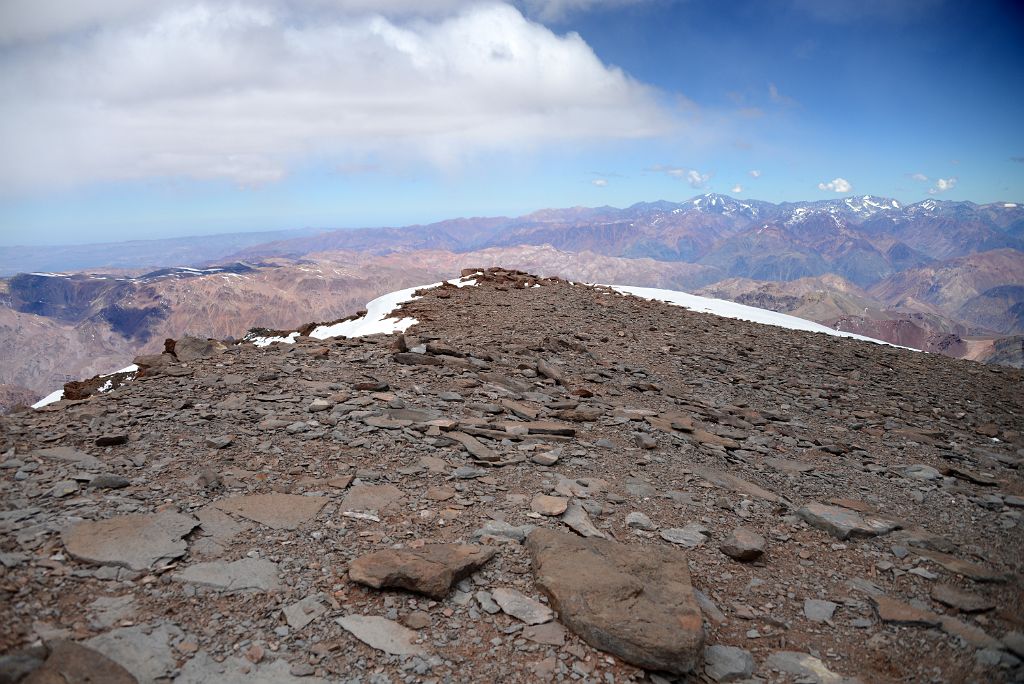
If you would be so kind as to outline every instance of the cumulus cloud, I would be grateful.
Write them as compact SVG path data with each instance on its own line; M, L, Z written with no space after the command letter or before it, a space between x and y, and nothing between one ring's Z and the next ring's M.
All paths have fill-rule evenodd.
M822 182L818 184L818 189L822 191L832 191L838 193L846 193L852 191L852 186L849 181L842 178L836 178L829 182Z
M919 182L929 182L929 177L922 173L914 173L910 175L911 180L912 179Z
M702 173L695 169L680 167L661 165L657 165L649 168L649 170L654 172L663 173L671 177L686 181L692 187L698 189L702 189L706 187L710 178L709 174Z
M952 177L947 179L937 178L936 181L935 186L929 189L929 194L933 195L945 192L954 188L958 181L957 177Z
M732 193L737 194L743 192L743 188L740 184L736 184L731 190Z
M577 33L560 36L506 4L471 5L455 0L239 0L235 3L109 0L69 3L52 0L8 0L0 14L1 37L11 43L0 66L0 183L9 188L166 176L258 183L279 179L295 166L313 159L339 167L357 165L367 159L399 158L450 167L477 153L537 146L553 142L645 137L663 134L675 126L657 91L602 63ZM69 10L59 21L25 7ZM39 37L90 27L69 41Z
M748 172L748 173L751 177L756 179L761 177L762 173L762 171L761 170L753 169Z
M697 189L701 189L705 188L710 177L708 174L703 174L696 170L690 169L686 175L686 179L690 186Z
M591 182L594 186L601 187L606 187L609 183L607 179L601 178L591 180Z

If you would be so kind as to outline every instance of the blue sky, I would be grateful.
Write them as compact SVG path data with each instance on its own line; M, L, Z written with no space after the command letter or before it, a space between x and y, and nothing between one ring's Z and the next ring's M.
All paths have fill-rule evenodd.
M1024 200L1024 99L1019 80L1024 61L1024 9L1016 2L785 0L723 3L706 0L522 0L516 4L447 0L246 0L235 3L105 0L85 4L56 0L11 0L0 9L0 166L0 244L67 243L311 226L327 228L424 223L454 216L523 214L538 208L684 199L708 191L771 201L814 199L871 193L910 202L930 197L981 202Z

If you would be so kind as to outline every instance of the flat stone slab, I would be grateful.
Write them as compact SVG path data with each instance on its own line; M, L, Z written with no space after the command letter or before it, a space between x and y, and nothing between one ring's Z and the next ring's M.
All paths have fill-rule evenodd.
M503 587L498 587L491 592L492 598L505 613L514 617L529 625L538 625L551 621L554 617L554 612L547 606L529 597L514 589Z
M472 457L478 460L488 462L492 462L501 460L501 456L482 443L474 437L468 434L457 431L446 432L447 437L463 445Z
M606 535L595 527L582 505L577 501L573 500L567 507L561 518L564 523L579 534L585 537L606 538Z
M165 677L177 667L176 657L171 648L171 642L183 637L183 632L177 625L166 623L155 626L138 625L116 629L93 637L82 643L95 650L120 665L140 682L151 682Z
M957 558L951 555L937 551L916 547L909 547L910 551L919 556L929 559L949 571L961 575L977 582L1006 582L1006 575L981 564Z
M194 518L169 511L153 514L136 514L120 516L104 520L81 522L62 530L62 540L69 554L76 559L106 565L116 565L136 570L147 570L162 560L168 560L180 557L187 551L187 543L183 538L200 524Z
M702 655L704 638L701 612L692 588L686 553L675 548L627 545L607 540L581 537L569 533L539 528L529 535L526 544L532 558L537 585L547 593L563 624L592 646L640 667L677 674L687 674L697 667Z
M300 525L314 517L327 502L327 498L276 493L239 496L221 500L214 504L214 508L258 522L274 529L294 530Z
M416 632L403 626L398 623L379 616L355 615L348 615L336 618L336 622L359 640L371 647L392 655L424 655L427 651L421 646L414 643L418 636Z
M870 537L884 535L901 527L899 523L876 516L861 514L849 509L817 503L811 503L804 506L797 511L797 515L807 522L811 526L827 532L840 539L844 540L854 537Z
M906 625L935 626L940 625L940 618L937 614L917 608L909 604L884 596L871 597L879 617L883 622Z
M695 548L703 544L708 539L707 528L699 523L689 523L681 528L668 528L660 531L661 538L671 543L679 545L687 548Z
M248 558L231 562L216 561L192 565L173 575L173 579L178 581L212 587L227 592L259 591L270 591L279 588L278 569L276 564L268 560Z
M395 588L404 589L439 599L444 598L453 585L481 567L493 557L496 551L485 546L450 544L434 544L415 549L389 549L372 553L355 559L349 566L349 576L353 581L375 588Z
M286 607L282 611L288 624L293 630L300 630L323 615L327 612L327 607L322 601L322 596L318 594L314 594Z
M939 583L933 586L931 590L931 597L940 603L955 608L960 611L966 613L984 612L996 608L996 602L983 596L966 591L952 585Z
M755 484L725 472L707 468L700 467L692 469L695 474L719 487L760 499L776 503L784 502L783 498Z
M547 516L556 516L561 515L566 512L569 502L567 498L540 494L536 494L531 501L531 510L539 514Z
M117 663L95 650L72 641L59 640L48 643L49 653L43 664L24 679L20 680L23 684L65 684L83 682L101 682L105 684L137 684L138 680L127 670Z
M33 455L47 460L58 461L73 464L88 470L97 469L103 466L102 461L89 454L70 447L65 447L52 447L34 450Z
M389 485L359 485L351 488L343 500L341 506L344 511L382 512L395 507L406 498L404 492L395 486Z

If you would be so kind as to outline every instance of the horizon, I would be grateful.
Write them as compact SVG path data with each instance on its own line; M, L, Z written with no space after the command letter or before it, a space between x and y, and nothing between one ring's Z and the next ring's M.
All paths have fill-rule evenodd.
M987 204L1024 196L1024 95L1012 87L1024 59L1017 33L1024 7L1009 1L966 5L946 0L915 2L738 2L727 6L698 0L395 0L369 4L361 0L243 0L227 5L200 0L124 1L69 5L63 0L13 0L0 8L0 86L7 95L0 116L0 141L8 152L0 167L0 245L85 244L327 226L333 229L430 223L454 216L519 216L542 207L629 206L650 197L705 191L778 203L865 195L892 197L907 205L930 197Z
M282 227L253 230L227 230L220 232L189 233L102 241L17 243L7 244L0 234L0 245L10 249L38 249L83 246L117 245L138 242L151 242L246 235L277 234L307 231L315 234L349 230L353 231L368 230L409 229L428 226L449 221L506 218L511 220L524 218L538 212L577 209L588 209L593 210L606 208L623 211L639 205L665 203L682 205L703 197L717 196L738 202L761 202L778 206L789 203L822 203L859 198L871 198L898 202L902 209L929 201L952 204L970 204L976 206L1001 205L1006 208L1014 208L1024 205L1024 201L998 200L991 202L979 203L968 200L953 200L930 197L914 202L905 202L895 197L852 193L847 196L809 200L774 202L748 197L732 197L724 193L708 192L677 200L640 200L629 205L619 206L609 204L535 208L521 215L472 215L468 214L444 216L435 220L415 222L403 225L304 226ZM172 268L176 264L164 264Z

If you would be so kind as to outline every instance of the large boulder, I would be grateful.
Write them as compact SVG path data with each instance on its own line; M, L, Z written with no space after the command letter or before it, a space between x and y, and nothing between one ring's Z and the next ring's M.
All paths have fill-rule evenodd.
M174 353L180 362L189 362L197 359L208 358L222 353L226 350L226 346L217 340L197 338L195 337L187 336L175 341L173 348Z
M531 555L537 584L549 597L562 623L592 646L617 656L639 667L681 675L692 672L700 661L704 644L702 617L692 586L685 552L673 548L628 545L594 537L585 538L569 533L539 527L528 536L526 544Z

